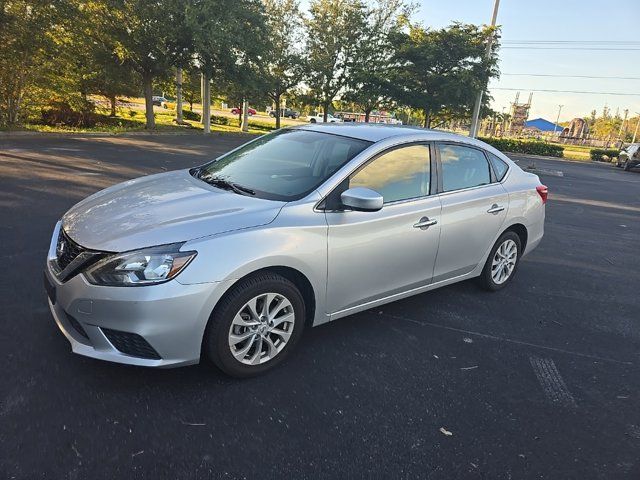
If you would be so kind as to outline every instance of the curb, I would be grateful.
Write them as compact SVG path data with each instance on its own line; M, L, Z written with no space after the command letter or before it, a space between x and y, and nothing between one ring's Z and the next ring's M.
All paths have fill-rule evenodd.
M601 162L590 160L576 160L556 157L528 154L509 152L502 152L510 158L512 156L530 157L536 159L547 160L572 163L596 165L610 166L614 163Z
M81 137L142 137L165 136L225 136L252 137L262 134L239 132L213 132L206 134L198 130L192 131L143 131L114 133L104 132L50 132L26 131L0 132L0 139L5 138L41 137L56 138Z

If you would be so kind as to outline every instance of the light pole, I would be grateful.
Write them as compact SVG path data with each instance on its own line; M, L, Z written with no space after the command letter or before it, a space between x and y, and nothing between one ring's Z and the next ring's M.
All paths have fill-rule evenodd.
M557 128L559 120L560 115L563 105L559 105L558 113L556 121L554 125L554 135L555 135Z
M479 118L484 88L481 88L477 95L472 115L471 127L470 128L469 136L473 138L477 136L479 124ZM491 24L491 27L494 27L496 23L498 11L500 0L495 0ZM486 57L487 61L490 57L493 40L493 31L488 40L486 52Z

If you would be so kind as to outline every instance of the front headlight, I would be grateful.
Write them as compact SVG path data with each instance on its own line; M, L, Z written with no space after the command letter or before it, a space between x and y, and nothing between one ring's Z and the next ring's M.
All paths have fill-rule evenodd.
M106 258L96 263L84 273L89 282L95 285L110 286L136 286L163 283L170 280L179 274L198 253L194 251L180 252L179 250L184 243L177 243L118 254Z

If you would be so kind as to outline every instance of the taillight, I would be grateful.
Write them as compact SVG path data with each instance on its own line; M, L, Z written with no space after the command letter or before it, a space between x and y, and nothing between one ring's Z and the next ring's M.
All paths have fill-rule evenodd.
M536 187L536 190L540 197L541 197L543 205L544 204L546 204L548 196L548 187L544 185L540 185Z

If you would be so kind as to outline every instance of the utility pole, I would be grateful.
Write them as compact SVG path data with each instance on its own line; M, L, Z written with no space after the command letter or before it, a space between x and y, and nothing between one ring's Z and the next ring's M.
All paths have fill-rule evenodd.
M636 141L636 137L638 133L638 128L640 125L640 112L636 112L636 113L638 116L636 122L636 126L633 137L632 142L633 143L637 142Z
M481 88L477 95L472 115L471 127L470 128L469 136L473 138L477 136L479 125L479 118L484 88ZM491 23L491 27L494 27L496 23L498 11L500 0L495 0L492 18ZM493 34L488 40L486 52L486 57L487 61L490 57L493 40Z
M556 132L559 120L560 115L563 105L559 105L558 113L556 121L554 125L554 136Z

